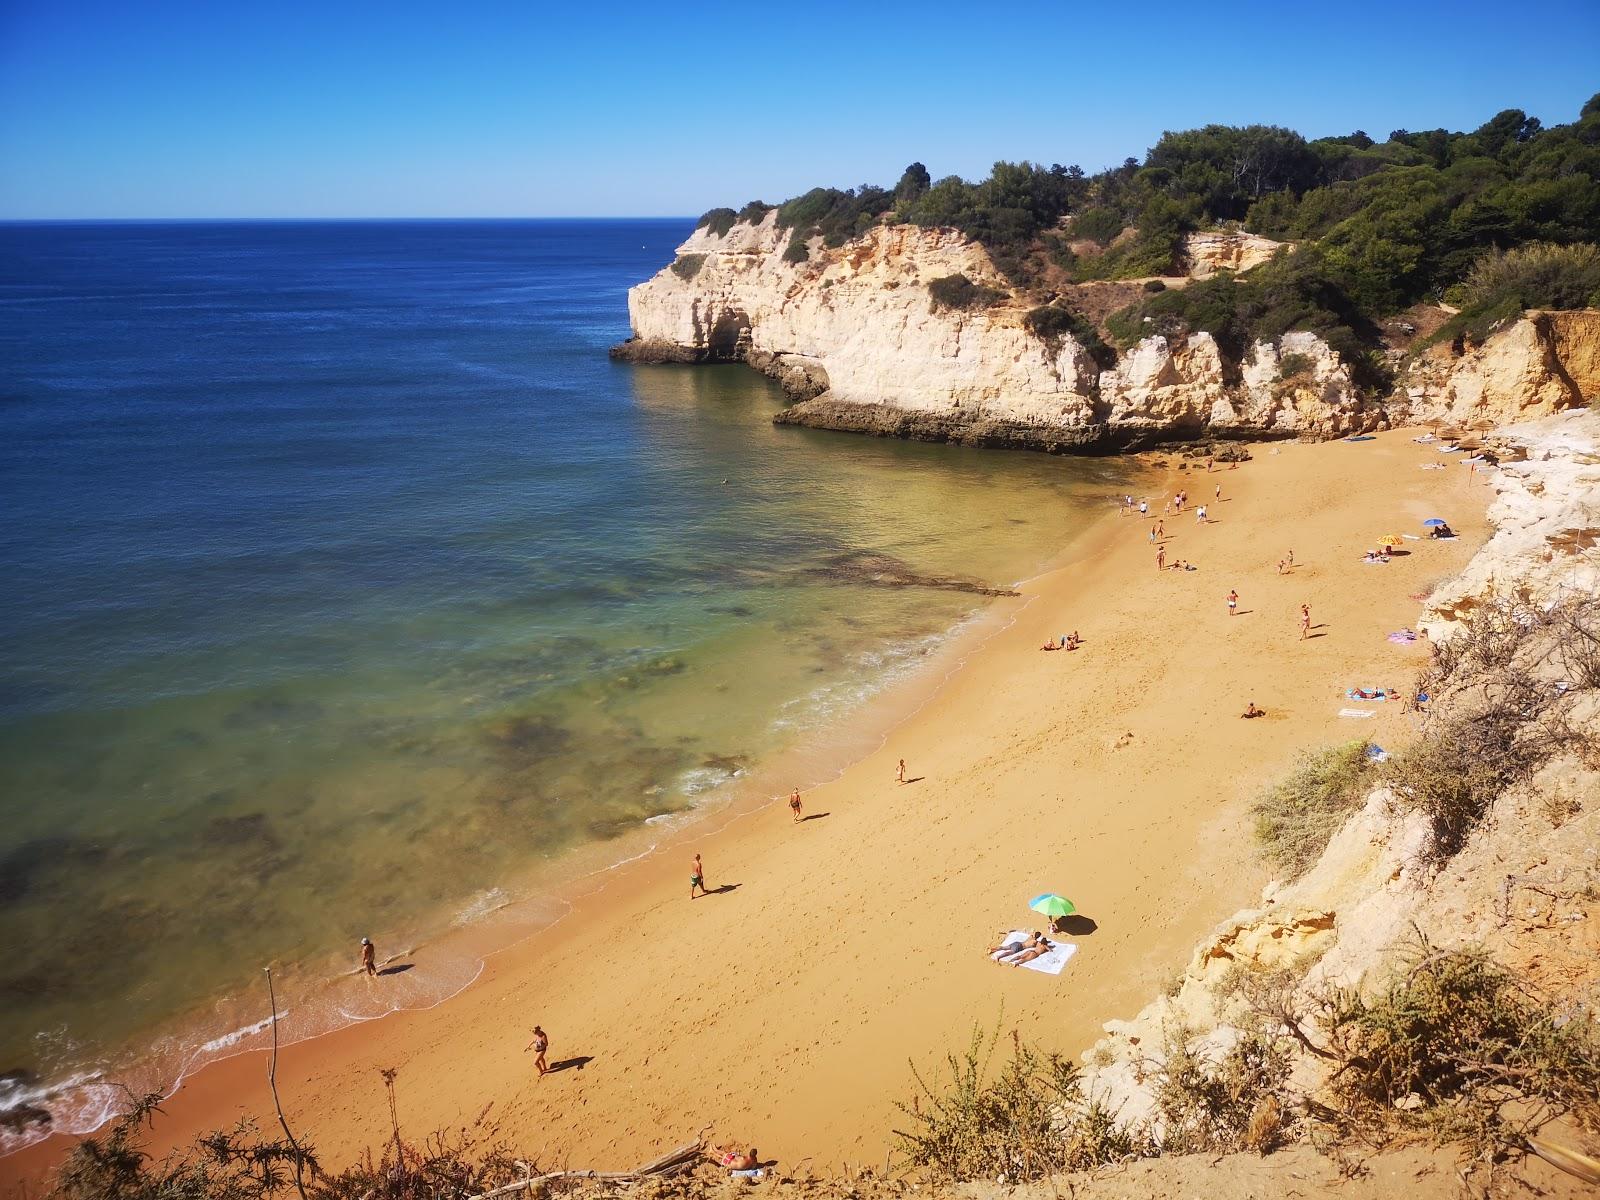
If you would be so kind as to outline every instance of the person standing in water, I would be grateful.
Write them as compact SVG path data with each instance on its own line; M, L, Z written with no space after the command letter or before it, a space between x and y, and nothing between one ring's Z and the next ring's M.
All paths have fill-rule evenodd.
M375 977L377 973L375 958L375 947L370 938L363 937L361 943L361 968L368 977Z
M702 894L710 894L704 881L704 871L700 853L696 853L692 862L691 875L691 900L696 898L696 888Z
M906 782L906 762L902 757L898 762L896 777L898 783L903 784Z
M802 818L802 804L801 793L797 787L792 791L789 801L789 806L792 812L794 822L799 823Z
M535 1066L541 1078L548 1073L549 1069L546 1058L548 1047L548 1036L537 1024L532 1031L534 1035L524 1052L534 1050L536 1054L535 1061Z

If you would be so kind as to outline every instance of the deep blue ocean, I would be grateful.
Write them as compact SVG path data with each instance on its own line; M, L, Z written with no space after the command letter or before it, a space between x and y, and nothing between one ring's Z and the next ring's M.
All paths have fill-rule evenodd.
M284 976L292 1037L373 1015L364 998L317 987L346 970L361 935L396 951L428 946L441 930L535 897L571 854L597 855L720 801L765 757L822 736L974 610L977 598L955 592L874 587L855 566L885 555L915 570L1009 582L1037 571L1126 476L1120 464L897 443L771 426L782 393L746 368L633 367L609 362L606 348L627 336L626 289L667 264L691 221L93 223L0 225L0 943L0 1074L0 1104L39 1103L67 1130L103 1117L108 1083L149 1064L164 1083L205 1043L224 1049L264 1006L253 993L268 962ZM476 964L420 952L383 1003L429 1003L470 980Z

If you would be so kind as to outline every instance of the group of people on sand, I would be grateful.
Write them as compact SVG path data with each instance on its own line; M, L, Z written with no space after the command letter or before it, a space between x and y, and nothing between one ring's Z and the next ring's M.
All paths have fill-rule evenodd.
M1078 632L1074 631L1069 634L1061 636L1058 641L1048 639L1039 649L1043 651L1055 651L1059 650L1074 651L1082 645Z
M1055 945L1038 930L1025 938L1011 937L1002 931L997 934L999 943L990 947L986 952L998 964L1020 966L1044 955L1054 949Z

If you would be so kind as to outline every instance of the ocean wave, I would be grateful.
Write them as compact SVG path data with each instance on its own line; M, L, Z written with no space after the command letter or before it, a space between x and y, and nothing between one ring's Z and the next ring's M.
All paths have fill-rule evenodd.
M117 1114L125 1095L124 1088L107 1082L98 1072L79 1072L58 1081L42 1082L16 1074L0 1076L0 1115L8 1119L0 1125L0 1156L12 1153L55 1133L78 1135L91 1133ZM48 1120L29 1120L29 1114L35 1114Z

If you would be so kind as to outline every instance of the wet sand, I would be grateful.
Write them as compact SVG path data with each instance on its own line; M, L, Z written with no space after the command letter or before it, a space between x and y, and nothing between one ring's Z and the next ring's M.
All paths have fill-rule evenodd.
M950 677L926 679L927 699L877 750L804 799L808 821L793 823L783 796L717 830L691 826L650 856L591 881L566 920L489 959L480 981L454 999L287 1048L277 1072L289 1119L331 1165L385 1139L389 1120L380 1070L396 1067L399 1120L408 1136L483 1122L541 1167L629 1168L709 1125L790 1165L808 1157L814 1170L884 1162L901 1102L913 1095L912 1063L929 1075L981 1025L1078 1055L1105 1021L1134 1013L1209 927L1254 899L1267 874L1250 844L1248 800L1306 751L1361 735L1392 746L1413 727L1398 703L1347 701L1346 687L1407 687L1427 647L1392 645L1384 636L1415 621L1422 593L1463 566L1484 536L1485 480L1398 431L1358 444L1258 446L1239 470L1169 472L1168 493L1185 485L1215 520L1198 527L1191 512L1167 517L1166 559L1193 560L1197 571L1158 571L1143 519L1108 516L1067 565L1024 585L1022 598L996 601L994 631ZM249 1053L203 1069L167 1102L153 1142L165 1148L244 1117L271 1118L263 1055ZM1069 895L1079 907L1078 953L1058 978L993 965L982 953L997 930L1041 925L1024 904L1045 889ZM1414 541L1388 566L1363 565L1361 555L1384 533L1416 532L1437 514L1463 534L1457 542ZM57 1137L0 1163L0 1174L15 1179L60 1156L66 1140ZM553 1074L539 1081L525 1047L536 1021L550 1033ZM702 853L712 896L689 900L689 857ZM1040 642L1076 630L1085 642L1078 652L1039 653ZM1300 603L1311 605L1313 637L1299 638ZM1250 699L1267 711L1264 720L1238 719ZM1345 706L1377 711L1370 720L1339 718ZM1292 547L1297 567L1280 576L1274 565ZM898 758L906 758L910 783L894 782ZM1239 615L1228 616L1228 590L1240 593Z

